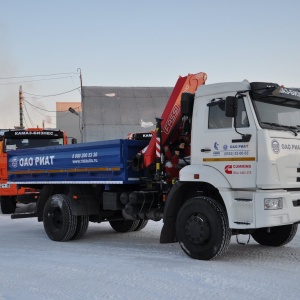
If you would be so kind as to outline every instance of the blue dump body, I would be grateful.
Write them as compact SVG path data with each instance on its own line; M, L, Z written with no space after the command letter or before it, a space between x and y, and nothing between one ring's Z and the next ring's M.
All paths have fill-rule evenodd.
M143 171L134 171L131 166L131 162L134 156L141 150L148 145L148 141L123 140L122 139L106 141L85 143L51 147L36 148L17 150L8 152L8 168L9 182L14 183L112 183L135 184L140 182L140 178L144 176Z

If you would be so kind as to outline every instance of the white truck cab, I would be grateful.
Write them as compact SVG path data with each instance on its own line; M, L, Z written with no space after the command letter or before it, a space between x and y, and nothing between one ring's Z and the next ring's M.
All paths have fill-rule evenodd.
M281 246L291 241L295 235L300 218L300 92L296 89L288 89L273 83L251 82L246 81L202 85L193 96L192 109L187 114L192 121L190 165L181 168L178 187L175 198L183 198L195 185L200 196L193 195L184 201L176 217L176 234L183 250L192 257L202 259L210 259L224 252L228 246L231 234L250 234L260 245ZM209 254L204 248L210 243L208 236L218 236L218 230L223 232L212 242ZM174 218L174 208L173 215L169 213L165 215L165 223ZM202 230L208 235L199 235ZM218 212L212 218L213 210ZM214 252L214 245L218 250ZM184 184L189 186L184 189Z
M274 84L251 84L247 81L241 82L214 84L203 86L196 92L193 110L191 165L181 169L180 176L180 181L192 181L199 180L207 182L218 188L226 206L231 228L256 228L291 224L300 221L300 132L300 92L287 89L276 85L275 89L279 90L275 96L268 90L268 86L274 87ZM237 106L237 115L234 119L225 115L225 102L227 97L239 95L236 102ZM253 90L257 85L259 90L256 94Z

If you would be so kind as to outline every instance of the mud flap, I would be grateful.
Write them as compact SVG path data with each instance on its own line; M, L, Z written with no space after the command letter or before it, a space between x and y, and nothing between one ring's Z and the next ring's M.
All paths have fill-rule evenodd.
M171 217L165 219L163 227L161 231L160 239L160 243L164 244L165 243L173 243L178 242L176 234L176 229L175 227L176 223L176 219Z

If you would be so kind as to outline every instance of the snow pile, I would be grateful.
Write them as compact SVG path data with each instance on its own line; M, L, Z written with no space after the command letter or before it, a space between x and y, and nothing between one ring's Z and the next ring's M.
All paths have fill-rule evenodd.
M262 247L251 240L248 246L239 245L233 236L228 252L215 261L199 261L191 259L183 253L178 244L159 245L159 236L162 223L149 222L145 229L139 232L121 234L113 231L108 223L95 224L91 223L86 236L80 240L63 243L50 241L44 231L42 223L38 223L36 219L11 220L9 215L0 215L0 240L1 248L0 271L0 299L139 299L244 299L300 299L300 290L298 280L300 269L300 236L299 232L288 246L277 248Z

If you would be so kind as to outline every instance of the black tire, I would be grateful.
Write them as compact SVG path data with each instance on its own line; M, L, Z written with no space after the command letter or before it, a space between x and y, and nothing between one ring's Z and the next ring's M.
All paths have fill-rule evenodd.
M226 252L230 244L231 232L225 208L215 200L209 197L200 196L198 197L194 197L186 201L181 208L178 214L176 222L176 229L177 237L181 247L186 254L194 259L205 260L210 260Z
M89 224L89 216L87 215L83 216L78 216L77 219L77 224L75 232L71 240L77 240L83 237L87 231Z
M134 231L140 231L145 228L148 222L148 220L139 220L139 223L137 227Z
M3 214L11 214L15 213L16 207L16 197L12 196L13 197L7 196L2 196L4 197L0 197L1 205L1 210Z
M65 195L61 194L57 194L50 197L47 201L44 208L43 218L43 222L45 230L49 238L54 241L67 241L71 239L74 235L76 231L77 225L77 216L72 215L70 203L70 199Z
M139 223L140 220L122 220L118 221L109 221L110 224L113 229L117 232L125 233L126 232L131 232L135 230L138 227Z
M288 244L295 237L297 230L298 224L293 224L291 225L287 225L279 226L268 228L260 228L255 230L251 235L256 242L262 245L267 246L279 247Z

